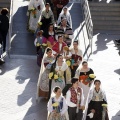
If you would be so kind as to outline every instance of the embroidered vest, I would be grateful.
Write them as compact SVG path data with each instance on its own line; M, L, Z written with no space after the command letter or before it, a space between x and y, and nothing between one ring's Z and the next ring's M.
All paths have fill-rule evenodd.
M77 95L79 92L80 94L80 98L81 96L81 88L78 87L77 92L76 94L76 92L74 88L72 86L69 90L71 91L71 96L70 101L76 104L77 104Z
M58 110L60 113L63 107L63 97L62 97L59 103ZM55 102L54 96L52 99L52 104L56 103ZM55 109L55 107L52 108Z

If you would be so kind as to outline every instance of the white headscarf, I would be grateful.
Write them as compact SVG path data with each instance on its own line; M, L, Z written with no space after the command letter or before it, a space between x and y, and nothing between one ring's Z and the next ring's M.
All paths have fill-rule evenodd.
M67 19L68 24L69 23L71 29L72 27L72 22L70 13L68 8L67 7L66 5L65 8L64 6L59 16L57 23L57 25L60 24L60 23L62 19L61 20L62 17ZM67 12L65 17L64 13L64 9L67 8Z

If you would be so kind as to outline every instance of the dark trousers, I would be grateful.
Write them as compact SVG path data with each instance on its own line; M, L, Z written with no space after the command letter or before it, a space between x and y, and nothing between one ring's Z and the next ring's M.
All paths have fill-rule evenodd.
M79 113L76 113L76 111L77 107L68 107L69 120L82 120L83 115L83 111L80 109L79 108Z
M3 50L4 52L6 48L6 40L7 32L5 31L0 31L0 33L2 37Z

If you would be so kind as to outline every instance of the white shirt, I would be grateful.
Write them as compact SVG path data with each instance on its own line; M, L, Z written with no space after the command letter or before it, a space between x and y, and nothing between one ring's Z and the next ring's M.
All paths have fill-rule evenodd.
M68 106L67 106L65 98L62 96L60 96L57 100L55 96L54 99L55 102L60 102L62 97L63 97L63 106L61 111L61 115L65 114L67 112ZM50 98L50 99L47 106L48 107L48 111L51 112L53 111L52 100L52 98Z
M71 100L71 92L72 91L68 90L66 96L66 101L68 106L71 107L77 107L77 104L76 104L72 102L71 102L70 98ZM81 87L81 95L82 93L81 97L81 101L80 105L83 106L84 104L84 100L83 89ZM77 89L75 90L76 92L77 94Z

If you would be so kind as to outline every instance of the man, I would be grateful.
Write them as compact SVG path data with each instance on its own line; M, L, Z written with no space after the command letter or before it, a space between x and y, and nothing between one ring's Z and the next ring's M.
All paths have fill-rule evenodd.
M69 46L70 45L73 38L73 32L71 28L67 26L67 19L65 18L63 18L61 22L61 23L60 27L57 28L56 33L56 40L58 35L63 35L64 37L64 42Z
M53 45L52 49L53 51L53 53L56 57L58 54L62 54L63 52L63 47L68 45L64 42L63 41L63 36L58 36L58 42L55 43L55 45Z
M7 15L9 11L8 10L7 8L3 8L1 12L0 19L0 33L2 37L2 42L1 42L3 46L3 52L5 52L6 46L6 37L8 32L9 26L9 19Z
M68 91L66 95L66 100L68 107L69 120L82 120L84 107L84 97L82 88L78 87L78 85L79 83L77 78L72 78L71 83L72 81L72 86Z

